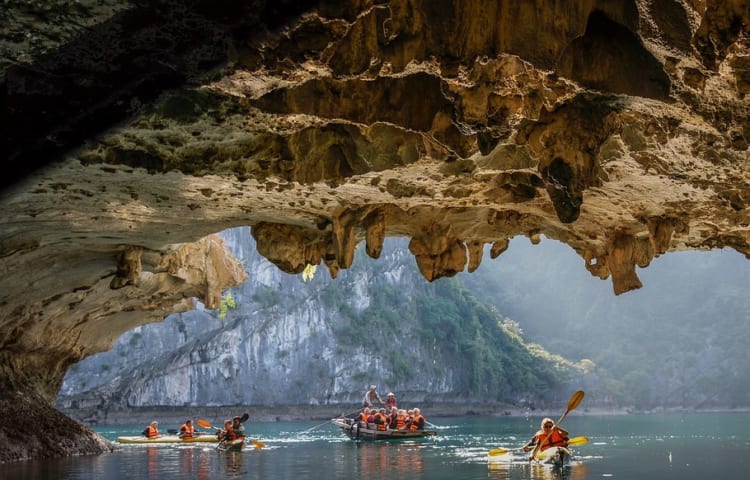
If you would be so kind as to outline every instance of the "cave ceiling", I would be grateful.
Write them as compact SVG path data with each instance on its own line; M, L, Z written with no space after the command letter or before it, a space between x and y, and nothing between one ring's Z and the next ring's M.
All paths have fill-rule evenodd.
M330 2L133 1L7 2L0 21L3 178L1 205L0 367L5 378L54 378L38 383L41 396L53 397L66 366L83 357L108 348L121 332L193 307L193 297L215 309L223 290L244 281L247 275L214 233L237 226L249 226L260 253L286 272L299 273L309 264L324 265L333 277L351 265L355 247L361 243L377 259L385 237L404 237L426 281L477 269L487 246L493 259L502 253L513 236L555 239L570 246L593 276L612 282L614 295L642 287L635 269L670 251L730 248L750 257L750 37L750 7L746 1L664 0L600 1L357 0Z

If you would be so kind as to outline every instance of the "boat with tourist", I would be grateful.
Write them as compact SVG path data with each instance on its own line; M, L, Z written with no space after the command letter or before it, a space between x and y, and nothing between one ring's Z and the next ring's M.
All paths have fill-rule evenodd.
M378 430L375 424L370 424L349 418L335 418L330 421L351 438L355 440L384 440L427 437L434 436L438 433L433 430L390 429L384 430Z
M175 444L198 443L218 443L219 440L215 434L210 434L196 435L192 437L187 437L183 438L177 435L173 435L163 435L152 438L148 438L142 435L132 436L121 436L117 437L116 442L123 444Z

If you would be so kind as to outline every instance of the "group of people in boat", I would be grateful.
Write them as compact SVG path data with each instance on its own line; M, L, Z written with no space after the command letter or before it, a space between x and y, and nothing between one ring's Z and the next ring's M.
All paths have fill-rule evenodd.
M376 385L371 385L363 399L363 408L355 418L360 422L366 426L374 426L374 429L381 431L394 430L424 430L426 420L419 408L415 408L407 410L398 408L397 402L394 393L389 392L384 402L378 393ZM374 407L375 402L379 402L382 406L378 408Z

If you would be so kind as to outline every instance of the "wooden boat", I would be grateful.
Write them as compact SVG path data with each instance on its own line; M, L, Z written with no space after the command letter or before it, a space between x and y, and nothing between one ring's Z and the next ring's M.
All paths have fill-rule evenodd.
M227 452L232 451L240 451L244 448L245 444L245 438L238 438L238 439L226 441L222 441L217 445L217 449Z
M431 430L392 430L378 431L374 424L368 424L347 418L337 418L330 420L334 425L338 427L352 439L373 440L384 440L410 438L416 438L434 436L438 432Z
M218 443L219 441L216 435L209 434L207 435L201 435L188 438L181 438L176 435L163 435L153 438L147 438L143 435L133 436L121 436L116 439L118 443L127 444L172 444L195 443Z
M539 463L556 467L563 467L571 465L572 453L567 447L552 447L535 454L534 459Z

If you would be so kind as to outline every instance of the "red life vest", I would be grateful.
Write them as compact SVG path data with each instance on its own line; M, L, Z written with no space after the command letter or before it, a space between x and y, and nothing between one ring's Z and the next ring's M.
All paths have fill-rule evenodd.
M192 438L194 435L194 427L191 425L183 424L180 429L181 434L182 438Z
M405 429L406 427L406 416L402 414L397 415L396 424L396 428L399 429Z
M553 427L553 431L549 435L549 439L547 433L542 430L540 430L535 434L534 439L536 443L541 443L539 450L543 451L553 446L567 446L567 438L563 436L559 430Z
M159 435L158 430L157 428L151 425L149 425L146 429L146 437L149 438L154 438L158 436Z
M380 431L386 431L387 429L387 419L384 413L378 413L377 416L378 422L374 422L377 424L377 430Z

